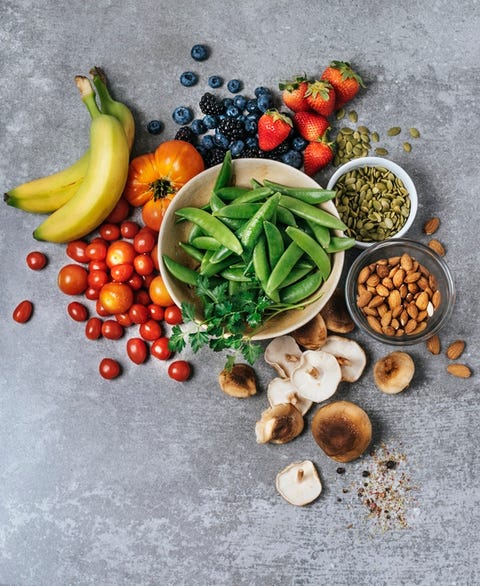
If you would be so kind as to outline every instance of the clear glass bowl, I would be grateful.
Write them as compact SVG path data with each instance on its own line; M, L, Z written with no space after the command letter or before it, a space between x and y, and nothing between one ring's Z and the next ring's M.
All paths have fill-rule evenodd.
M381 242L363 251L354 261L347 275L345 287L345 294L348 309L357 327L367 333L378 341L397 346L415 344L424 341L439 331L448 320L452 312L455 301L455 289L453 280L449 269L443 258L428 247L412 240L396 238ZM415 334L404 334L397 337L375 331L368 322L366 317L357 304L357 297L358 293L357 284L359 274L362 268L381 259L400 256L404 253L408 254L426 268L437 279L437 287L441 295L441 300L439 305L427 319L427 327L422 331Z

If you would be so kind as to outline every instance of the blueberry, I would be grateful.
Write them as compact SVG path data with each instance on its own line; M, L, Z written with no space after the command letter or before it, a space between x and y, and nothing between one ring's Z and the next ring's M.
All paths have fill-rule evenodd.
M232 93L237 93L241 90L242 86L241 81L237 79L233 79L229 81L228 80L227 86L228 90Z
M214 137L214 141L215 145L216 145L225 149L225 150L228 149L229 143L229 139L223 134L217 130L215 133Z
M203 119L204 126L208 129L213 129L217 127L218 125L218 117L213 115L205 115Z
M247 118L245 121L245 129L248 134L253 135L257 132L257 122L255 119Z
M272 94L267 94L265 93L260 95L257 99L257 104L258 108L261 112L265 112L273 106L273 99L271 95Z
M225 109L233 105L233 99L227 97L222 100L222 104L224 105Z
M257 99L254 99L252 98L248 100L247 101L245 108L247 111L251 113L258 112L258 104Z
M194 133L198 135L203 134L205 133L207 129L202 119L194 119L191 124L191 128Z
M208 149L206 149L203 145L199 145L195 147L196 149L203 158L205 156Z
M249 136L245 139L245 143L248 148L254 148L258 147L258 140L256 136Z
M232 104L227 108L226 113L227 117L236 118L239 116L240 112L238 108L234 105Z
M191 56L194 60L199 61L203 61L207 59L208 57L208 49L205 45L199 44L197 44L192 47L191 52Z
M222 86L223 84L223 80L220 76L216 75L213 75L208 78L208 84L211 88L216 89Z
M208 134L207 134L203 136L202 139L201 143L204 148L209 149L213 148L215 144L212 136Z
M303 161L303 157L301 153L296 150L292 149L284 153L281 157L281 161L286 164L298 169L302 166Z
M300 136L296 136L292 141L292 148L297 151L303 151L306 147L308 145L308 141L302 137Z
M247 98L242 95L238 95L234 97L233 102L236 107L240 110L243 111L245 108L247 102Z
M164 127L162 122L158 120L151 120L147 125L147 131L150 133L155 135L161 133Z
M236 157L239 156L244 149L245 147L245 143L241 140L237 140L232 142L229 146L232 156Z
M191 87L195 85L198 81L198 77L194 72L188 71L187 72L183 72L180 77L180 82L183 86L187 87Z
M266 95L264 94L271 95L271 91L270 89L263 86L260 86L255 88L254 93L257 98L261 95Z
M193 119L193 114L191 110L187 107L183 106L178 106L173 112L172 117L174 121L178 124L182 125L189 124Z

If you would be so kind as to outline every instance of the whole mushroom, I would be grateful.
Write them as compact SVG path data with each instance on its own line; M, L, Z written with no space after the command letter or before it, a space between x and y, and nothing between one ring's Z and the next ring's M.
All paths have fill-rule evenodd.
M289 442L299 435L303 431L304 425L304 420L302 415L299 410L290 403L276 405L267 409L262 413L261 418L255 425L255 430L256 438L258 443L266 443L271 442L277 444L281 444Z

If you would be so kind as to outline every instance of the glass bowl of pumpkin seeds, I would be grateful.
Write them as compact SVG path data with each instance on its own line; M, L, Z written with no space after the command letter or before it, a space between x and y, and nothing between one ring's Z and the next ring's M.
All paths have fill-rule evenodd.
M395 162L381 157L361 157L349 161L338 168L328 182L327 189L336 191L334 202L340 216L347 227L344 235L355 238L357 248L367 248L381 241L404 236L411 226L417 213L418 199L414 183L405 170Z

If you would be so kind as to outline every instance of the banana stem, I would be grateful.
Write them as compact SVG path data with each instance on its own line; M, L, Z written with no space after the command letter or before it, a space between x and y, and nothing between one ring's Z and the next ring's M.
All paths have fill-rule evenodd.
M111 106L115 101L112 97L108 89L106 76L103 70L99 67L93 67L90 71L94 85L100 100L102 110L108 109L109 104Z
M90 81L87 77L78 75L75 78L75 82L80 92L81 98L88 110L92 118L93 119L100 115L101 113L95 100L95 94L94 90Z

